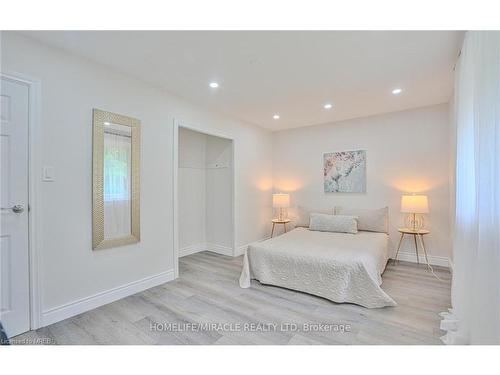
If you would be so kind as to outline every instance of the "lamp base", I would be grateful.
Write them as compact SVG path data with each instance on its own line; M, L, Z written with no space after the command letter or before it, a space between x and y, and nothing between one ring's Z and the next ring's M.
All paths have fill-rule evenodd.
M286 208L281 208L280 207L279 212L278 220L282 221L286 220L288 215L287 214Z
M413 214L409 214L405 219L405 226L415 231L417 231L424 228L424 219L422 215Z

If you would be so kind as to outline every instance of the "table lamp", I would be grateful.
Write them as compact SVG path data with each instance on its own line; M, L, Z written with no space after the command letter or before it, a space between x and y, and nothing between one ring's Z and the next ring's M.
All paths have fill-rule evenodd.
M403 195L401 199L401 212L409 214L405 220L405 225L412 230L417 231L423 228L423 216L418 216L416 215L424 214L429 212L428 199L426 195Z
M275 194L273 194L273 208L279 208L279 215L278 219L281 221L286 219L287 215L286 208L290 207L290 198L289 194L279 193Z

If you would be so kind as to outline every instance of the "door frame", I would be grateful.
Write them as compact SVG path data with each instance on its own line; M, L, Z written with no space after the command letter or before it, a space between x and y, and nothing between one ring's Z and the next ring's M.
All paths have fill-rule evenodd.
M230 140L232 145L231 150L232 194L232 247L233 257L236 253L237 247L237 233L236 216L237 212L236 201L236 164L235 151L237 143L236 138L217 129L209 127L204 128L178 119L174 119L173 124L173 153L172 157L173 177L173 247L174 275L175 279L179 277L179 249L178 204L178 161L179 139L179 128L183 128L204 134Z
M41 82L40 80L21 73L2 70L0 73L1 78L13 81L17 83L26 85L28 89L28 199L28 245L29 267L29 297L30 331L42 327L42 290L41 286L42 274L41 262L42 244L42 238L40 212L39 206L40 198L40 188L42 164L41 157Z

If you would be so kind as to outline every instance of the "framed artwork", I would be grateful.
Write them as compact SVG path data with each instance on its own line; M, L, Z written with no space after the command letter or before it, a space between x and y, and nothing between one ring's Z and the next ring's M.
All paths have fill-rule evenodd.
M346 151L326 153L323 155L324 163L324 193L362 193L366 192L366 151L361 150L355 151Z

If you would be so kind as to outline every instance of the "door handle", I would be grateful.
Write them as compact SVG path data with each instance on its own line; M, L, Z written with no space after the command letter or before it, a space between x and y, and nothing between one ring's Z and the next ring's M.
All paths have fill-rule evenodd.
M15 213L18 214L24 212L24 206L22 205L14 205L14 206L6 208L2 207L1 206L1 210L10 210Z

